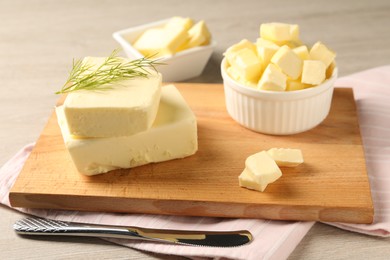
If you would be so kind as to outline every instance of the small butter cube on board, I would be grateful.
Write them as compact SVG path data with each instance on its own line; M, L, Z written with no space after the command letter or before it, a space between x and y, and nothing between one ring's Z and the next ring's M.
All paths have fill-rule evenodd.
M279 67L283 73L284 73L288 76L293 79L298 79L300 76L302 72L302 67L303 63L299 56L294 52L287 46L282 46L274 55L271 60L271 62Z
M246 160L245 165L246 167L239 177L239 182L240 186L260 191L264 191L267 185L275 181L281 177L282 173L275 161L270 157L266 151L263 151L250 156Z
M286 88L287 76L279 69L274 64L270 63L264 71L264 72L261 78L258 83L258 88L262 90L282 91L286 90Z
M319 60L323 62L324 63L326 68L333 62L336 56L335 52L334 52L331 50L324 44L320 42L318 42L314 44L310 50L310 55L311 59L315 60Z
M69 131L72 135L80 137L107 137L131 135L149 129L155 119L158 108L161 92L161 84L162 78L161 74L151 71L148 78L139 78L118 82L109 89L101 91L80 90L68 94L64 103L64 111L69 128ZM95 65L104 60L100 58L88 58L87 63Z
M322 61L318 60L305 60L303 63L303 69L301 78L301 82L303 83L315 85L321 84L325 79L326 77L326 66Z
M302 153L300 149L280 148L272 148L267 151L267 152L276 163L278 166L285 167L295 167L304 162Z
M79 138L74 136L69 132L68 123L64 113L64 107L60 106L56 108L56 113L61 130L65 145L71 157L74 164L80 173L87 175L94 175L122 168L130 168L154 162L160 162L189 156L195 153L198 147L197 134L197 122L194 114L174 85L163 86L157 115L152 126L148 131L144 131L130 136L124 136L101 138Z
M274 42L298 41L299 41L299 26L295 24L275 23L265 23L260 25L260 37Z
M236 52L234 56L231 60L231 66L236 69L236 70L240 75L241 78L246 80L249 81L257 82L259 79L262 72L262 65L255 52L248 48L244 48Z

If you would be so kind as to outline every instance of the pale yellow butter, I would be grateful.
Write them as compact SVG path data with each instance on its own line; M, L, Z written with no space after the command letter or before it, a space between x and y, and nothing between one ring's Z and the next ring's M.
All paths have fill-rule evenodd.
M278 66L286 75L293 79L295 79L299 78L302 72L302 61L297 54L292 51L288 46L282 46L274 55L271 60L271 62Z
M267 151L267 152L276 163L278 166L295 167L304 162L302 153L300 149L280 148L273 148Z
M312 87L314 86L309 84L303 83L302 83L300 79L295 80L289 79L287 80L286 91L291 91L300 90Z
M310 56L309 51L307 47L308 46L303 45L292 49L294 53L296 53L302 60L306 60L310 59Z
M264 191L267 185L275 181L281 177L282 173L275 161L270 157L266 151L263 151L250 156L246 160L245 164L246 168L239 177L239 182L240 186L260 191Z
M188 31L188 39L182 46L178 48L178 51L187 49L203 45L205 45L209 44L211 39L211 35L207 27L205 22L202 20L197 23L191 27Z
M255 52L248 48L245 48L240 50L235 53L234 57L231 58L230 63L233 68L239 73L241 79L245 79L247 81L257 82L259 79L262 72L262 65Z
M301 82L303 83L316 85L320 84L325 80L326 76L326 66L322 61L318 60L305 60L303 64L303 68Z
M327 47L327 46L320 42L318 42L314 44L310 50L310 55L311 59L315 60L319 60L323 62L325 64L326 68L333 62L336 56L335 52L334 52Z
M278 51L279 47L279 46L272 42L261 38L258 38L256 42L257 53L263 64L263 65L267 65L270 63L271 59L276 52Z
M263 23L260 27L260 37L267 40L275 42L278 42L299 41L299 26L295 24L277 23Z
M255 54L256 52L256 48L255 44L246 39L244 39L239 42L240 43L235 44L228 48L224 54L229 64L231 64L238 51L242 50L247 48L248 49L252 50Z
M139 51L145 56L153 56L153 58L169 55L173 55L176 51L188 38L188 22L183 18L174 17L164 27L158 28L153 28L145 31L133 44L135 48ZM180 20L184 19L184 21Z
M93 175L107 172L115 169L124 168L130 168L154 162L159 162L189 156L193 154L197 151L198 144L197 139L197 125L195 116L179 92L173 85L162 87L161 99L157 115L152 127L148 130L129 136L101 138L78 138L70 134L63 106L56 108L58 120L64 140L65 145L78 171L86 175Z
M69 93L64 103L64 112L68 122L69 132L73 135L83 137L105 137L131 135L149 129L154 121L158 108L161 91L161 83L162 79L161 74L151 71L148 78L139 78L118 82L109 89L100 91L82 90ZM96 59L97 63L102 59ZM94 59L88 58L89 62Z
M262 76L258 83L257 87L260 89L265 90L280 91L284 91L286 88L287 76L278 69L275 64L270 63L264 71Z

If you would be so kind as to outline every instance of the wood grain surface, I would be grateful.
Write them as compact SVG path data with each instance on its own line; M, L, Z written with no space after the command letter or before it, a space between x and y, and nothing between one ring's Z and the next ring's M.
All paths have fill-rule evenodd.
M199 149L196 154L187 158L152 164L130 169L117 170L91 177L82 175L76 170L64 145L55 114L51 116L37 143L10 194L11 204L16 207L70 209L92 211L109 211L177 215L255 218L290 220L311 220L333 222L372 223L373 211L354 99L351 89L336 88L330 114L324 122L314 129L297 135L283 136L264 135L244 128L231 119L225 109L223 86L219 84L188 84L177 84L180 91L197 116ZM250 155L273 147L298 148L303 152L305 163L295 168L282 168L283 175L280 180L268 186L265 192L258 192L238 187L238 176L244 168L245 159Z

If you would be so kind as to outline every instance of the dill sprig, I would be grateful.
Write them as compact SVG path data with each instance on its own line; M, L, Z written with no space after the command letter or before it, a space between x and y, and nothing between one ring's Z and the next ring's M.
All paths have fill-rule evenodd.
M151 68L156 71L155 65L162 65L156 60L151 60L152 57L145 57L134 60L127 61L117 56L118 50L114 50L109 57L106 58L103 63L98 66L91 64L85 63L81 60L73 60L73 64L72 69L66 82L61 89L62 90L56 92L56 94L62 94L80 90L95 90L95 91L111 89L113 84L123 80L127 80L135 78L147 78L150 74L150 70L147 68Z

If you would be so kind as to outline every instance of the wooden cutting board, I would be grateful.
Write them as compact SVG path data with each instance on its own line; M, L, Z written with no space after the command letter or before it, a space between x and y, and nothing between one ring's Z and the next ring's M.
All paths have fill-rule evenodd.
M373 208L356 110L352 89L346 88L335 89L332 107L329 115L321 125L305 133L288 136L275 136L259 134L242 127L230 118L225 109L223 86L218 84L177 84L178 88L197 116L199 148L198 152L191 157L138 167L133 169L119 170L96 176L88 177L77 172L65 148L56 119L55 112L51 116L10 193L11 206L17 207L142 213L243 218L260 218L284 220L309 220L333 222L364 223L371 223L373 219ZM274 147L301 148L306 163L294 168L282 168L283 176L276 182L268 186L263 193L239 187L238 176L244 168L245 159L250 155Z

